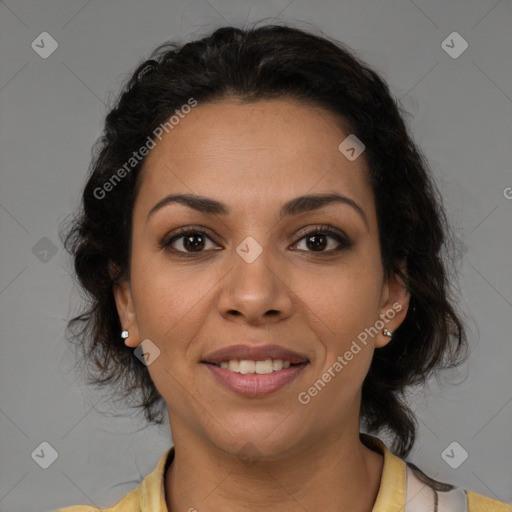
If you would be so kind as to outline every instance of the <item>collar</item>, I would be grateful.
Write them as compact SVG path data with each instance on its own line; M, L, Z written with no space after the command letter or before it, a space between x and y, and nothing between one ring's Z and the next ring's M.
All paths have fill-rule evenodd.
M144 478L141 484L141 497L140 510L143 512L168 512L165 497L165 489L164 487L165 481L164 477L167 470L174 458L174 446L171 446L159 460L154 470Z
M372 512L387 512L404 511L406 498L406 465L404 461L390 452L382 441L378 438L364 433L360 433L360 439L367 447L383 455L384 461L382 476L378 494ZM141 484L141 512L147 512L151 511L158 512L168 512L165 499L164 476L175 455L174 446L171 446L159 460L154 470L144 478Z
M364 433L360 433L360 439L367 447L383 455L384 459L384 463L379 490L372 512L400 512L405 510L406 498L406 463L401 459L389 451L385 444L378 438Z

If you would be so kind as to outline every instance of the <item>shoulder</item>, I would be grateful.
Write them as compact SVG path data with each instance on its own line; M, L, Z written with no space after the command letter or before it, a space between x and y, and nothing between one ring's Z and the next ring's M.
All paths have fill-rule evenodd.
M495 500L479 494L470 491L466 491L468 496L468 508L469 512L512 512L512 505L499 501Z
M53 512L98 512L98 510L105 512L165 512L167 509L165 505L164 482L165 473L174 457L174 446L171 446L161 457L153 471L146 476L142 481L140 486L132 490L113 506L99 509L97 506L81 505L72 506L56 510Z
M380 439L366 434L361 434L361 439L368 447L381 453L384 457L384 463L380 489L372 512L423 512L427 511L448 512L512 512L512 506L507 504L450 484L437 481L427 475L414 464L398 457L390 451Z
M512 506L507 504L453 485L437 481L429 477L416 466L410 462L406 462L407 497L410 498L408 504L412 505L411 512L425 510L425 506L430 506L434 510L456 512L512 512Z

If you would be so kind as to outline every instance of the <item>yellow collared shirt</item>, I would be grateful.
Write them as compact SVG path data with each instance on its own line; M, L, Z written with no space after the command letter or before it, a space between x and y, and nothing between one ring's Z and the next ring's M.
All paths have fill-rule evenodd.
M486 497L476 493L432 480L412 464L404 461L391 453L380 439L361 433L362 440L370 447L384 456L383 471L379 491L372 512L512 512L512 506ZM174 457L174 446L171 446L161 458L153 471L144 478L140 486L130 492L116 504L109 508L101 508L102 512L168 512L164 491L164 475ZM95 506L79 505L59 509L54 512L99 512Z

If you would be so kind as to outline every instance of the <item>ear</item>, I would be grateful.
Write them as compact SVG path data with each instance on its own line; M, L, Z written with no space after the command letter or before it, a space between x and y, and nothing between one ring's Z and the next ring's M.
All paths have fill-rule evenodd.
M123 330L128 330L129 336L124 341L125 345L134 348L140 344L140 338L137 324L136 315L130 284L127 278L117 283L113 284L113 292L120 321Z
M384 328L393 333L401 324L405 318L409 306L410 294L404 281L398 274L394 274L384 282L382 292L380 314L380 319L384 324ZM375 338L375 347L380 348L384 347L391 341L391 337L384 335L381 329ZM401 269L405 276L405 263L403 263Z

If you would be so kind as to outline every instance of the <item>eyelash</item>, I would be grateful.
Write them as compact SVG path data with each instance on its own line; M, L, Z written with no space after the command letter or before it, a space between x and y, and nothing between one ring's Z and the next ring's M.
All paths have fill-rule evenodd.
M328 226L323 225L310 230L301 232L298 239L294 245L296 245L307 237L318 235L326 235L332 238L341 245L337 248L326 251L299 251L304 252L321 255L332 255L349 248L353 244L350 240ZM194 234L203 236L215 243L205 230L201 228L187 227L189 228L181 228L170 238L164 238L159 244L160 249L166 249L176 241L188 235ZM208 251L189 252L172 249L169 251L180 257L190 258L191 257L199 257Z

